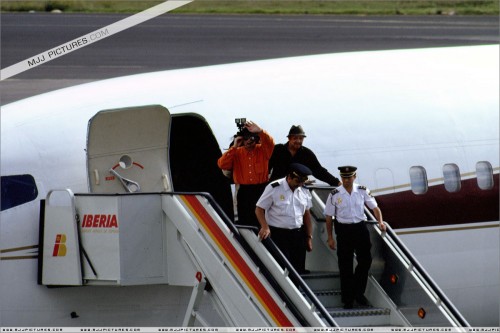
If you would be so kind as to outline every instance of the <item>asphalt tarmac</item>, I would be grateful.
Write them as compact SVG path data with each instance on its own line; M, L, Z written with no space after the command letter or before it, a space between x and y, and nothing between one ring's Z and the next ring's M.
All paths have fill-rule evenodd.
M499 20L497 16L382 16L264 15L183 15L165 14L130 28L2 81L0 101L2 105L24 98L57 89L97 80L146 72L293 56L343 52L490 44L498 44ZM97 14L1 13L1 65L2 69L96 30L106 32L105 27L128 16L120 14Z

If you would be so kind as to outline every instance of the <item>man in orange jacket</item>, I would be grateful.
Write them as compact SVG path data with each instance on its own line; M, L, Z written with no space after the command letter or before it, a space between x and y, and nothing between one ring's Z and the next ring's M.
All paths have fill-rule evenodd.
M256 203L269 181L268 163L274 148L274 141L272 137L255 123L251 121L247 121L242 131L235 137L233 146L228 149L218 160L218 166L223 170L232 170L235 184L239 185L237 196L238 224L254 226L259 226L255 213Z

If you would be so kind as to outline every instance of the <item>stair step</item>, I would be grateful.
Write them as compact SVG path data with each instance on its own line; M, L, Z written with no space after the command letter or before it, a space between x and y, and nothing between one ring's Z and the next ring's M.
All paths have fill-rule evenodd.
M318 298L325 308L329 308L340 307L342 306L341 297L341 291L339 290L318 290L314 291L315 296Z
M342 317L365 316L373 316L386 315L390 315L390 309L385 308L365 307L355 307L352 309L345 309L342 307L337 307L333 308L327 308L328 312L334 317Z
M341 291L339 290L315 290L314 293L318 296L337 296L341 295Z
M320 290L329 290L340 289L340 280L338 272L312 272L310 273L301 275L301 276L311 290L315 291Z
M311 272L303 274L301 274L301 277L306 280L320 279L340 277L339 272L323 271L311 271Z
M357 305L352 309L344 309L341 299L340 282L340 277L338 272L322 272L314 271L307 274L300 275L303 279L337 323L342 327L382 326L390 326L391 322L391 310L386 308L381 308L370 306L363 306Z
M326 308L338 324L342 327L351 327L374 326L390 326L390 309L383 308L367 307L356 307L352 309L345 309L342 307L337 307L333 308Z

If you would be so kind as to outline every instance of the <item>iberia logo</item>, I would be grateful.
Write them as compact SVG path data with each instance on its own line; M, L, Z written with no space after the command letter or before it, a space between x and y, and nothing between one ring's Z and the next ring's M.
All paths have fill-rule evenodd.
M54 243L53 256L56 257L60 257L65 256L67 251L66 246L66 235L64 234L57 234L56 236L55 245Z
M118 223L116 214L107 214L109 215L101 214L86 214L83 216L82 227L83 228L118 228Z

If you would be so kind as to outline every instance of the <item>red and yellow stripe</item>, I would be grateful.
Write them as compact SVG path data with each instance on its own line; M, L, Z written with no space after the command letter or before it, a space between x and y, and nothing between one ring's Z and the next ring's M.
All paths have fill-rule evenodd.
M210 236L235 270L237 271L241 278L251 290L260 303L274 321L277 327L293 327L292 323L261 282L225 234L210 215L195 195L181 195L180 197Z

